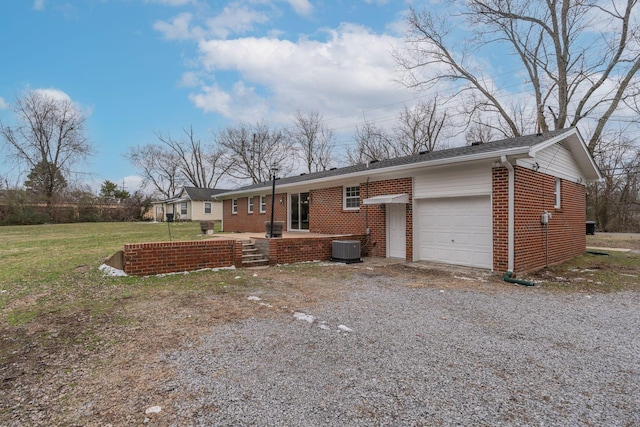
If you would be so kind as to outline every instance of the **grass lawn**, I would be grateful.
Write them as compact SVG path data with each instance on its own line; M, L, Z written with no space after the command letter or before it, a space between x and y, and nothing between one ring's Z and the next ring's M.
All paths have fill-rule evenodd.
M203 239L198 222L172 223L155 223L131 222L129 223L88 223L1 227L2 239L0 239L0 283L9 283L18 279L33 281L47 280L58 277L80 266L89 266L94 267L102 263L104 259L121 249L125 243L132 243L177 240L198 240Z
M128 277L122 278L104 277L97 267L127 243L179 240L198 240L203 239L198 222L172 223L133 223L90 223L0 227L3 237L0 241L0 325L18 326L26 324L37 318L45 322L52 322L51 317L80 311L105 314L113 313L118 302L137 294L145 294L164 287L174 287L178 281L164 278L150 278L143 280ZM193 286L199 286L198 280L183 276L178 283L185 293ZM0 362L4 352L0 348Z

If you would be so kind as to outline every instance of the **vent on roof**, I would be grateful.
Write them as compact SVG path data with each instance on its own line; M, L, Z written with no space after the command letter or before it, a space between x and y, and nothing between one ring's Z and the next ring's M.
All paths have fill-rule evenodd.
M419 154L422 155L427 154L431 151L427 150L422 150L424 151L420 151Z
M378 162L380 160L374 159L370 161L369 164L373 164Z
M483 142L481 141L474 141L476 142L472 142L471 146L478 146L483 144Z
M300 173L300 176L302 176L306 175L306 173Z
M333 167L328 170L332 171L338 169L336 168L338 167Z

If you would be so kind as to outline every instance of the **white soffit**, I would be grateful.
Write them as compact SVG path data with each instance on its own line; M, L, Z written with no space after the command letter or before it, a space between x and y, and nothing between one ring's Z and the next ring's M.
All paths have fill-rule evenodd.
M406 194L382 195L369 198L363 200L363 204L367 205L378 204L409 204L409 196L405 193Z

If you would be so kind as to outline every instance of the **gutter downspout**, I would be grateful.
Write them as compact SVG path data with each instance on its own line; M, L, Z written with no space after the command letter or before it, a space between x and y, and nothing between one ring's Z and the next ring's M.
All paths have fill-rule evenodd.
M508 269L503 276L503 280L507 282L528 286L534 286L534 282L513 278L514 263L515 229L515 175L513 166L504 155L501 158L501 162L508 170Z

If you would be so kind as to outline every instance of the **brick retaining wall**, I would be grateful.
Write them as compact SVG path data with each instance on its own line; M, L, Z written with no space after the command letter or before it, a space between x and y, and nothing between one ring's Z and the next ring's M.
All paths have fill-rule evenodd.
M128 275L143 276L195 270L210 268L237 267L242 267L242 242L231 239L226 240L218 239L210 239L199 241L162 242L131 244L124 244L124 270Z

